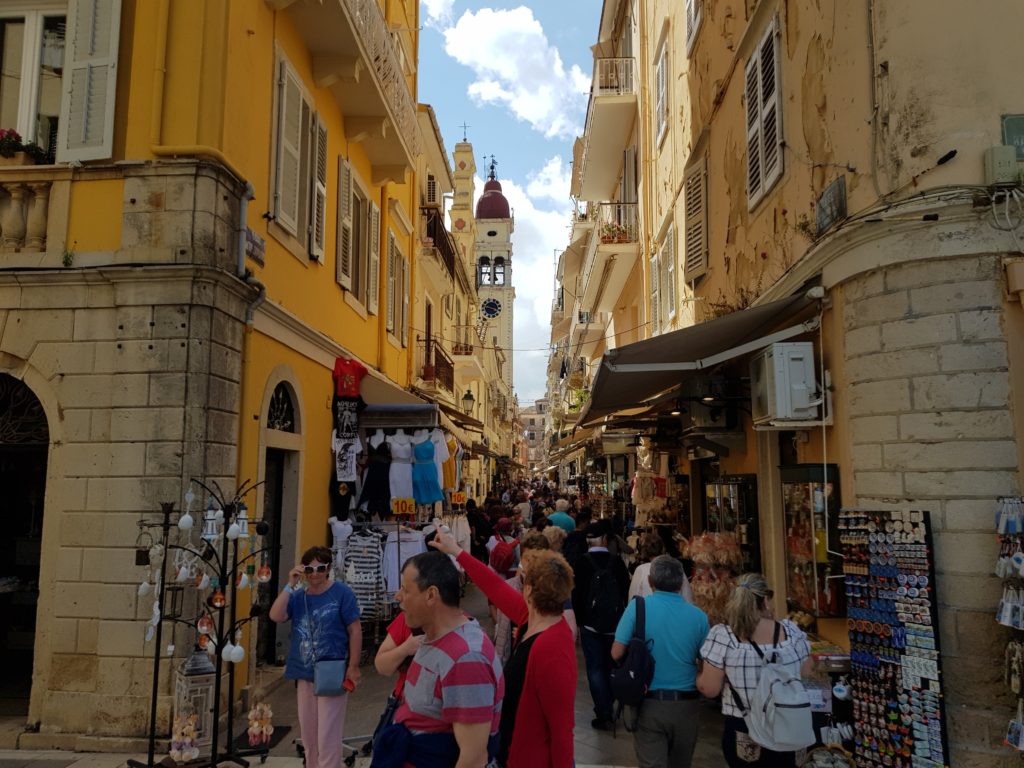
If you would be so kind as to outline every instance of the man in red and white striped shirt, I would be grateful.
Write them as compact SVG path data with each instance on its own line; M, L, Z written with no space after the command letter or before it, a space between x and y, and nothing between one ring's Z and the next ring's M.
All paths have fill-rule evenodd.
M448 556L438 552L426 552L410 558L403 567L400 588L396 595L410 628L423 628L426 638L414 656L406 678L403 702L394 719L414 733L453 734L460 750L456 768L482 768L488 762L488 743L498 730L504 687L501 666L492 644L476 621L467 617L459 607L460 586L458 573Z

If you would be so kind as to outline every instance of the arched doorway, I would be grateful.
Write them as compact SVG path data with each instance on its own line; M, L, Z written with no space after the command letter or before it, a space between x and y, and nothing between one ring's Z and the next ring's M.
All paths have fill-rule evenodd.
M35 637L49 434L47 419L41 403L23 382L7 374L0 374L0 480L4 501L0 506L0 524L4 533L0 538L0 616L4 617L0 631L0 715L20 715L27 714L31 689Z

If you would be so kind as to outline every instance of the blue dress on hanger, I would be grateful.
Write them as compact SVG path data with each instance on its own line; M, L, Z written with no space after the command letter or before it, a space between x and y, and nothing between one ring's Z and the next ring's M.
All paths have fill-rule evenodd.
M431 504L438 501L443 501L444 495L439 483L437 466L434 460L435 446L429 438L425 441L414 445L413 458L413 494L416 505Z

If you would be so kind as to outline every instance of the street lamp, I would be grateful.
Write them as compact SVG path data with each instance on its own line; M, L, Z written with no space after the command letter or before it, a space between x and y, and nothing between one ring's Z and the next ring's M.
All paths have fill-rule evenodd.
M462 405L463 409L466 414L472 414L473 408L475 404L475 398L471 390L468 388L462 398Z

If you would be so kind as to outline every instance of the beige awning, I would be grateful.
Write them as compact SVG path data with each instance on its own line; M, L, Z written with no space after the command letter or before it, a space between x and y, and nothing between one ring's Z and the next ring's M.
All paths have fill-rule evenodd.
M367 404L372 405L425 405L426 401L407 391L374 369L368 369L368 373L360 383L360 393Z

